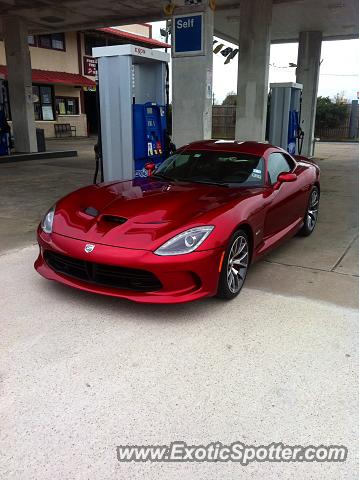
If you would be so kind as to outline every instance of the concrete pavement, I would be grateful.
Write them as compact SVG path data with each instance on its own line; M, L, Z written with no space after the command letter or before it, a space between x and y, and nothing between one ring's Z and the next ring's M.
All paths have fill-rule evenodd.
M180 306L143 306L75 291L43 280L30 268L37 248L28 247L1 257L1 271L6 283L1 296L1 353L0 438L1 450L0 477L8 480L147 479L207 480L212 478L323 480L355 479L358 425L358 383L359 315L356 311L302 298L287 297L246 287L238 299L229 303L211 300ZM251 445L283 441L288 444L343 444L349 447L349 460L343 464L255 464L245 467L235 464L119 464L114 447L125 444L167 444L173 440L204 444L219 440L224 443L240 440Z
M48 159L29 161L10 164L0 164L0 252L10 249L24 246L35 242L35 231L42 216L57 199L82 186L92 183L95 166L95 159L93 151L94 138L87 139L77 139L76 144L72 143L74 139L47 140L47 147L52 150L67 149L73 148L78 151L78 157L74 157L58 159Z
M0 261L2 292L0 301L0 478L15 480L140 479L218 479L222 478L320 480L357 479L358 423L359 274L357 261L359 146L337 146L323 144L316 147L323 173L320 221L314 234L306 239L296 237L251 269L245 289L235 301L225 303L212 299L187 305L167 306L145 306L75 291L41 279L31 267L38 251L28 230L37 223L39 216L59 193L88 181L92 172L90 157L85 153L72 165L69 160L23 167L20 179L14 166L1 166L0 238L3 243ZM264 444L283 441L288 444L345 444L349 449L349 459L343 464L318 463L282 464L257 463L245 467L231 463L209 464L119 463L116 458L116 444L166 444L173 440L204 444L214 441ZM36 182L37 190L31 190L31 180Z

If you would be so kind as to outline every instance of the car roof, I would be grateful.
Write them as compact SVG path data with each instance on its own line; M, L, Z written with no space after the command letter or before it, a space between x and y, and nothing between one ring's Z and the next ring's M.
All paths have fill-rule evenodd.
M186 149L195 150L199 149L219 151L223 151L245 153L261 156L270 148L274 148L280 151L281 149L266 142L245 141L225 140L204 140L200 141L196 141L186 145L181 148Z

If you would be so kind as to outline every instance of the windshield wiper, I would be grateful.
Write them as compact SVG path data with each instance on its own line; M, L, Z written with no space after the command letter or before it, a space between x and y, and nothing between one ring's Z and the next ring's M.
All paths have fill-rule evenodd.
M224 183L212 181L200 180L195 180L189 179L186 181L194 183L205 184L219 186L229 188L229 184L228 183Z
M174 182L195 183L212 185L219 186L227 188L229 188L229 184L227 183L223 183L212 181L200 180L196 180L189 178L175 178L169 177L160 173L155 173L150 177L155 178L157 178L165 180Z

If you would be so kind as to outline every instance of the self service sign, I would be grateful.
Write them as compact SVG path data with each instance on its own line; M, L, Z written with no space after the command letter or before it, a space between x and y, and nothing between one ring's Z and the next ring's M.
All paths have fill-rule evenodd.
M181 56L200 55L204 53L203 40L203 13L196 13L198 14L174 16L173 21L174 19L174 41L173 56Z

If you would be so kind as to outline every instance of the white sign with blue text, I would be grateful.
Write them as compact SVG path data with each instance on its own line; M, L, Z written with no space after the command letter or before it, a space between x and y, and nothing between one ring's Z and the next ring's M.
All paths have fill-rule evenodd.
M173 16L173 49L172 54L174 57L179 56L183 56L204 55L203 13L197 13L195 14Z

